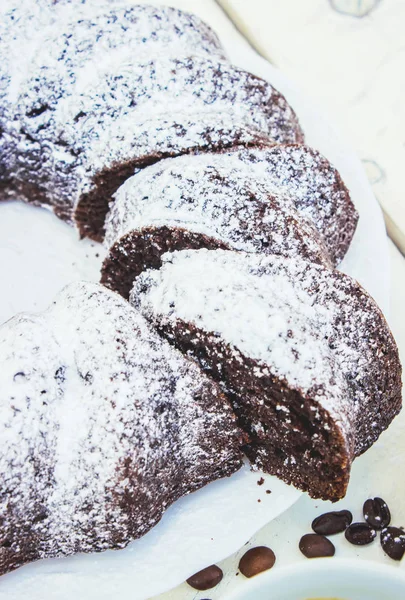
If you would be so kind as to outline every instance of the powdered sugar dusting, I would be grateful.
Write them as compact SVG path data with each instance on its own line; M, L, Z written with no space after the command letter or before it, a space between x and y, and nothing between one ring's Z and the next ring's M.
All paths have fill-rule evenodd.
M221 45L215 33L196 16L167 7L129 6L125 3L89 0L78 3L64 0L55 3L51 0L25 1L5 0L0 9L3 16L0 23L0 49L3 59L0 68L0 91L1 155L0 178L7 181L9 177L22 176L26 168L30 173L30 185L42 185L45 175L38 172L37 160L51 160L71 165L75 155L64 151L63 143L42 130L51 128L55 118L53 112L61 99L79 93L93 74L98 73L100 79L107 73L117 72L128 56L139 61L161 55L181 57L196 54L224 59ZM60 191L59 204L64 204L67 200ZM56 144L50 157L48 143ZM27 200L39 202L32 192ZM24 197L27 193L20 187L18 195ZM52 204L52 198L44 198L44 204ZM15 160L23 154L24 161ZM15 185L7 190L11 195ZM65 214L72 208L68 204ZM37 128L43 132L39 137Z
M81 2L44 0L26 1L5 0L2 4L3 22L2 40L10 53L4 57L9 60L8 70L10 79L7 94L8 100L13 103L27 90L37 94L33 105L23 103L27 110L45 103L49 108L64 94L68 94L78 78L83 80L94 71L94 59L108 69L114 64L114 58L119 51L121 56L131 55L135 47L139 56L150 56L165 55L180 56L193 53L225 58L219 39L209 26L192 14L166 6L132 5L122 2L90 0ZM18 45L22 43L26 44L27 52L18 54ZM55 36L55 23L59 23L59 31ZM1 67L6 72L6 64Z
M137 278L130 300L155 324L174 323L178 319L222 339L239 354L255 360L260 369L285 381L287 385L316 400L339 423L349 440L355 432L356 452L367 447L378 434L372 426L373 415L400 393L400 370L396 346L388 327L377 306L356 282L341 273L299 260L223 251L192 250L164 255L161 271L147 271ZM386 381L389 366L391 381Z
M347 189L336 169L319 152L305 145L275 145L270 147L239 149L232 155L236 165L246 164L255 176L264 180L269 190L290 198L301 215L312 222L324 240L334 264L338 264L344 256L353 237L357 224L358 216Z
M10 540L11 555L3 552L0 558L1 572L34 558L56 556L125 546L130 540L143 534L159 520L165 508L180 496L237 469L241 463L238 449L239 437L232 412L216 385L205 378L196 365L185 359L152 331L141 316L117 295L93 284L73 284L62 292L48 312L41 315L16 317L0 329L1 386L0 419L4 452L0 456L2 497L0 507L3 534Z
M118 64L107 73L95 69L92 81L85 89L74 90L71 97L62 98L53 111L47 110L25 118L23 128L27 135L18 142L16 169L19 181L41 181L41 192L50 204L58 206L67 216L83 194L88 193L94 188L94 178L98 173L132 161L149 161L168 154L176 155L186 152L216 150L238 144L250 144L269 138L282 142L301 140L301 134L295 115L283 97L265 82L226 63L199 57L173 59L166 57L133 64L130 60Z
M236 249L248 251L280 254L288 256L305 255L308 259L325 264L330 264L327 250L314 226L297 211L292 199L269 193L266 178L256 177L249 163L239 159L237 152L212 155L184 156L163 161L144 169L125 182L115 194L111 210L107 218L105 242L107 247L120 244L120 238L133 231L137 231L146 226L159 227L163 225L182 228L209 236Z
M128 175L134 163L147 163L164 156L200 151L215 151L238 144L251 144L270 139L280 142L297 142L303 138L296 116L284 98L269 84L226 62L217 36L196 17L171 8L142 6L127 7L118 3L111 4L88 2L81 5L77 13L69 1L61 1L49 11L49 2L43 1L40 21L24 6L29 16L22 16L16 4L12 3L14 17L22 23L19 30L22 36L34 26L40 33L27 36L27 60L20 65L16 54L1 77L5 93L2 121L3 137L2 179L10 179L7 193L53 209L62 218L72 222L74 209L88 194L99 192L98 188L103 181L108 183L107 171L126 167ZM4 49L17 48L18 34L9 43L10 33ZM59 25L55 37L55 23Z

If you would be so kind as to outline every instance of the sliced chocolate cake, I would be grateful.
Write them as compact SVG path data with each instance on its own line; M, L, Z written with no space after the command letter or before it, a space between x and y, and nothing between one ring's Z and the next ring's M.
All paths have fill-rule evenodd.
M30 139L17 156L16 189L23 197L27 189L30 202L50 205L61 218L77 221L81 235L101 239L109 201L113 193L139 167L155 162L160 158L187 153L215 151L241 144L250 145L270 139L279 142L302 141L302 134L295 115L285 99L268 83L227 63L200 57L174 59L169 56L134 62L100 64L75 86L71 96L62 97L50 118L49 111L42 112L24 126Z
M0 520L1 526L0 575L32 560L122 547L144 534L159 521L166 508L177 499L217 479L231 474L241 466L241 438L232 409L216 384L207 378L196 364L183 356L155 333L140 314L118 295L94 284L72 284L58 296L50 309L40 315L18 315L0 328L0 424L2 447L0 458Z
M106 223L105 245L110 248L102 269L102 283L128 298L135 277L146 268L158 268L161 264L161 255L168 251L196 248L224 248L287 256L301 256L310 261L332 266L326 246L314 225L297 211L293 200L270 193L265 179L252 170L249 162L238 159L239 152L214 155L197 155L166 159L144 169L125 182L115 194L113 204Z
M241 425L251 438L245 450L255 467L276 475L317 497L334 501L344 496L353 459L372 445L401 408L401 368L394 339L380 310L370 296L351 277L301 259L204 249L164 254L162 269L145 271L137 279L131 294L131 301L170 342L198 361L204 370L216 379L231 400Z

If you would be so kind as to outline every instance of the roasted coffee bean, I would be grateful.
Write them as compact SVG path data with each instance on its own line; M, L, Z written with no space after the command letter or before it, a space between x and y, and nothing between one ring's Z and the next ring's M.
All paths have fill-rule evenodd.
M357 545L366 545L372 542L376 537L376 531L366 523L357 522L359 523L353 523L346 529L345 534L346 539L352 544Z
M381 535L380 539L382 548L387 555L394 560L401 560L405 553L405 533L402 529L395 527L392 526L384 528L381 532Z
M344 531L351 523L353 518L351 513L345 509L341 511L334 511L325 513L314 519L312 523L312 528L315 533L323 535L333 535Z
M270 569L274 566L276 558L274 553L270 548L263 546L252 548L245 553L240 560L239 565L239 569L244 576L250 578L262 572Z
M363 508L363 513L365 520L369 525L375 529L382 529L390 524L391 518L390 510L384 500L378 497L373 498L375 499L369 499L364 503Z
M299 548L302 553L308 558L329 557L334 556L335 552L335 548L332 542L322 535L314 533L315 534L307 534L302 537L299 543Z
M204 591L212 588L219 584L223 577L223 572L219 567L215 565L211 565L195 574L187 579L187 583L192 587L197 590Z

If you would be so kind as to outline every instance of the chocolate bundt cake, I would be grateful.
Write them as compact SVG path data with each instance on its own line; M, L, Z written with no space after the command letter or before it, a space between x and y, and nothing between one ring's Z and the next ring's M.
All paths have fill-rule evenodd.
M341 273L300 259L204 249L164 254L162 269L145 271L136 279L130 300L167 339L186 354L196 359L204 370L217 380L232 402L241 426L250 437L245 453L255 466L309 492L312 497L335 501L344 496L353 459L368 448L388 426L401 407L401 369L394 339L380 310L370 296L351 278Z
M0 328L0 423L2 446L0 457L0 518L1 524L0 575L32 560L122 547L144 534L159 521L166 508L178 498L239 469L242 463L240 451L241 437L231 408L217 385L206 377L195 363L185 358L154 332L141 315L119 296L101 286L83 283L70 285L57 298L49 310L41 314L16 316Z
M189 248L221 248L287 256L301 256L310 261L332 266L328 251L314 225L296 210L294 200L269 193L266 178L256 176L250 162L237 158L247 153L241 151L214 155L195 155L163 160L152 166L147 167L126 181L115 194L112 207L106 222L105 245L111 247L103 265L101 282L127 298L137 275L147 268L158 268L161 264L161 257L166 251L181 250Z
M90 71L110 66L115 72L114 63L136 54L136 60L168 55L178 58L191 55L202 55L224 59L224 54L218 37L207 25L194 15L171 8L142 5L122 5L105 2L77 2L59 1L56 5L50 0L30 1L30 5L9 7L4 17L9 21L4 29L5 40L1 46L16 48L17 52L11 52L10 64L0 67L0 79L4 88L3 95L11 109L5 123L6 129L9 133L8 155L3 161L13 174L16 170L14 163L15 155L25 144L36 141L30 139L36 132L37 117L41 115L41 127L47 127L53 118L53 113L59 101L77 92ZM19 33L18 40L27 36L31 44L21 60L21 51L15 43L17 29Z
M176 499L241 468L243 450L253 465L321 498L334 501L344 496L353 459L371 446L401 408L401 369L395 342L380 310L358 283L334 269L346 254L359 218L337 170L319 153L303 144L304 137L297 118L285 98L267 82L228 63L216 34L197 17L175 9L102 0L5 0L0 6L0 199L17 198L51 209L59 217L77 227L81 236L105 242L110 251L103 265L102 286L82 283L66 287L47 312L37 315L19 315L0 328L0 425L3 447L0 457L0 575L36 559L123 547L152 528Z

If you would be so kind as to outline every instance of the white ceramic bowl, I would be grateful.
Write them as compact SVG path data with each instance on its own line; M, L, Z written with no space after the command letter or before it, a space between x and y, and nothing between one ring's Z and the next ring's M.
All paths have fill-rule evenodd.
M391 566L362 560L325 559L312 559L307 562L272 570L247 581L238 591L225 600L305 600L309 599L346 600L405 600L405 570L395 563Z

